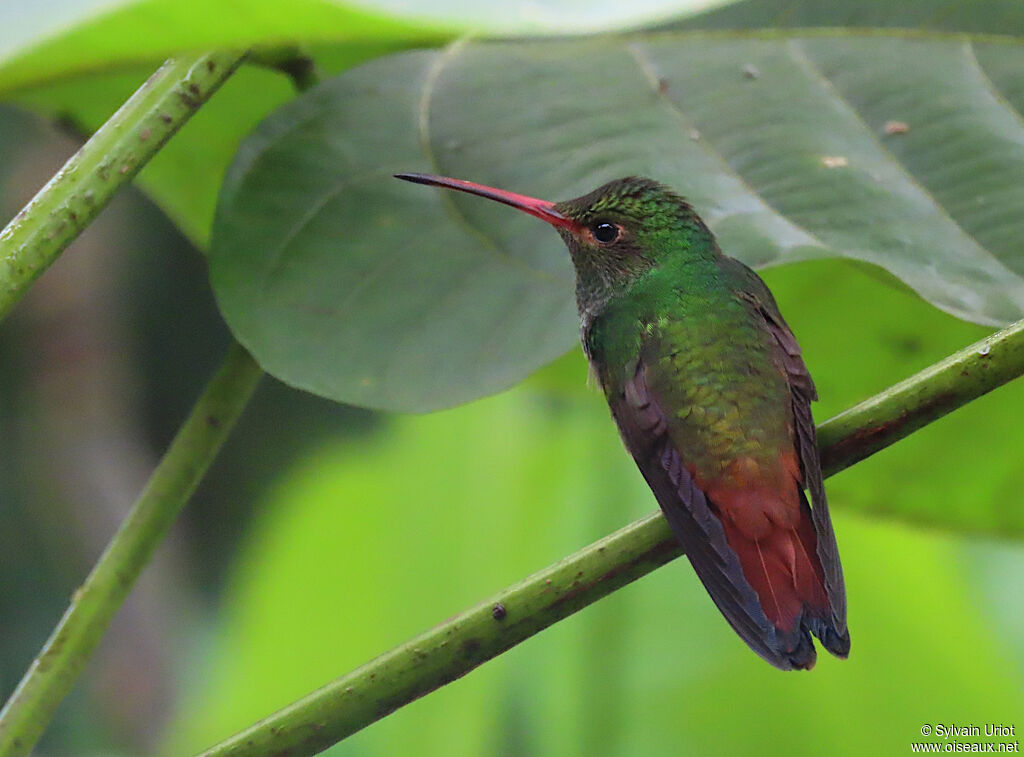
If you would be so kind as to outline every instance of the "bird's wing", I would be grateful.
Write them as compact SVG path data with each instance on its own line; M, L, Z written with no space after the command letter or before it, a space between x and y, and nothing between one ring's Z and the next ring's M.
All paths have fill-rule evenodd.
M792 657L800 658L800 650L783 651L776 637L776 630L763 611L757 595L743 574L739 559L728 543L721 522L709 507L704 493L696 484L687 469L682 450L678 449L669 434L669 420L649 388L646 376L647 368L642 357L637 361L635 372L618 388L608 393L609 403L625 443L632 454L701 581L728 622L755 652L774 665L783 669L793 669Z
M846 605L844 581L839 555L824 488L816 437L816 430L811 411L811 402L817 399L817 391L802 357L801 350L792 332L783 318L768 288L754 272L735 260L737 274L743 278L742 290L776 342L789 382L798 452L805 484L811 496L811 515L817 537L817 551L822 567L836 631L842 636L846 631Z

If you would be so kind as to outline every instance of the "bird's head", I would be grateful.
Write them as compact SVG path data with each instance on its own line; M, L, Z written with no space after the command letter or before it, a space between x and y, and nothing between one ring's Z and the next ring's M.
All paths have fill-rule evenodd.
M685 259L714 255L717 249L707 228L688 203L665 185L644 177L627 177L609 182L581 197L561 202L550 202L462 180L421 174L396 174L397 178L418 183L458 190L506 204L546 221L558 231L569 250L577 275L577 297L581 312L593 313L611 298L629 288L632 283L670 256Z

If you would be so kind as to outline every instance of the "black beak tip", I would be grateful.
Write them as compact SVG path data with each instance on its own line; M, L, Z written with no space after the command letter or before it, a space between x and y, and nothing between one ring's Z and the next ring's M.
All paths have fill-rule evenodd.
M426 175L417 173L409 173L403 172L394 174L393 177L399 179L415 183L424 184L428 183Z

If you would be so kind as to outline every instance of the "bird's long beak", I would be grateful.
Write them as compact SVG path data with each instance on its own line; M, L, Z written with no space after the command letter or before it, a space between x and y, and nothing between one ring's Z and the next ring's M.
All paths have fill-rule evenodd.
M557 227L575 228L577 224L554 209L554 203L502 190L463 180L424 174L410 173L398 173L394 177L415 183L446 188L481 196L516 208L541 219Z

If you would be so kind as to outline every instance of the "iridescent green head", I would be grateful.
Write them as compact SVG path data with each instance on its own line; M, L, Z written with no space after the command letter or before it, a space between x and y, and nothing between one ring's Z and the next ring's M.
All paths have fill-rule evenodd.
M716 249L711 234L690 205L680 196L664 185L644 177L628 177L610 182L579 198L555 204L554 209L571 221L571 225L557 227L569 250L577 273L577 297L581 312L595 314L611 298L625 290L639 277L671 256L679 262L711 256Z

